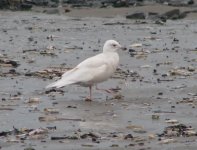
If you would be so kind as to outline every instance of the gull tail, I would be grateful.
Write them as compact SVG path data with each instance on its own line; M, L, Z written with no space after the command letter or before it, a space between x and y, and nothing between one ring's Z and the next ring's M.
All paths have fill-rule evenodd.
M48 85L47 87L46 85L46 89L49 88L59 88L63 87L67 85L73 84L76 82L72 81L66 81L63 79L61 79L57 81Z
M70 75L74 72L76 72L74 71L78 69L75 68L73 69L72 69L63 74L61 79L53 83L52 83L45 87L46 88L60 88L65 86L68 85L76 83L77 82L72 80Z

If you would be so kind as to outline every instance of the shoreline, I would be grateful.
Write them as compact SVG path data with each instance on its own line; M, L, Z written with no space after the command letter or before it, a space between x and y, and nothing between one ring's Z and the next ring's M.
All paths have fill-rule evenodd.
M146 14L147 14L150 12L159 13L157 14L162 14L168 11L174 10L175 9L179 9L181 13L182 12L189 11L193 11L196 13L189 13L187 17L185 19L189 18L190 19L197 19L197 7L180 7L170 6L158 4L153 4L155 5L150 5L131 7L113 8L114 7L104 8L89 8L91 7L83 8L85 7L77 8L64 7L54 8L50 8L34 7L32 10L32 11L41 12L49 10L59 10L59 13L66 16L73 17L96 17L101 18L114 17L119 16L124 17L127 15L138 12L142 12ZM65 13L65 9L71 11Z

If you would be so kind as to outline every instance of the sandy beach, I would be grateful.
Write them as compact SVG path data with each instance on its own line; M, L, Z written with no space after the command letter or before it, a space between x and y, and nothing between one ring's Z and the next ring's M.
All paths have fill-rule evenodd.
M130 8L114 9L86 9L72 10L68 13L51 15L38 12L38 7L32 11L22 12L0 11L0 96L1 100L0 107L0 150L19 150L24 149L28 150L81 149L106 149L161 150L195 150L197 146L197 110L197 42L197 22L195 13L191 13L183 20L168 20L163 24L157 24L151 20L134 20L126 19L125 15L131 13ZM127 51L120 52L120 61L119 70L107 81L98 86L116 91L116 95L112 95L93 90L94 101L90 102L83 101L88 92L88 88L73 85L57 90L46 90L45 86L59 78L63 72L73 67L85 59L102 52L103 43L109 39L114 39L120 42L123 46L127 47ZM184 127L184 131L171 130L166 133L166 127ZM164 11L173 7L163 8L152 6L151 11ZM151 6L144 6L140 9L149 12ZM181 7L181 11L195 8L187 8ZM134 7L133 12L138 9Z

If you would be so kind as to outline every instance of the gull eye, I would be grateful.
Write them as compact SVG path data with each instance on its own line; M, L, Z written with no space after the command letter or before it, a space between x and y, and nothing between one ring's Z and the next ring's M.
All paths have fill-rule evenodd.
M113 48L114 47L118 46L116 44L112 44Z

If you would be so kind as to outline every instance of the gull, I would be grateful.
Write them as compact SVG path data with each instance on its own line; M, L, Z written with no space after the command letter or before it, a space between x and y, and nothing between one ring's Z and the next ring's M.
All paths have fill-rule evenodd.
M119 58L118 51L122 49L123 51L124 49L117 41L113 40L107 40L104 45L103 48L103 52L92 57L86 59L77 65L77 66L70 70L66 72L62 75L61 79L53 83L49 84L46 88L61 88L68 85L75 84L86 87L89 87L89 96L85 99L91 101L92 99L92 86L96 86L97 91L98 90L103 90L109 93L110 93L110 90L99 89L97 86L98 83L105 81L111 77L116 70L118 66L119 62Z

